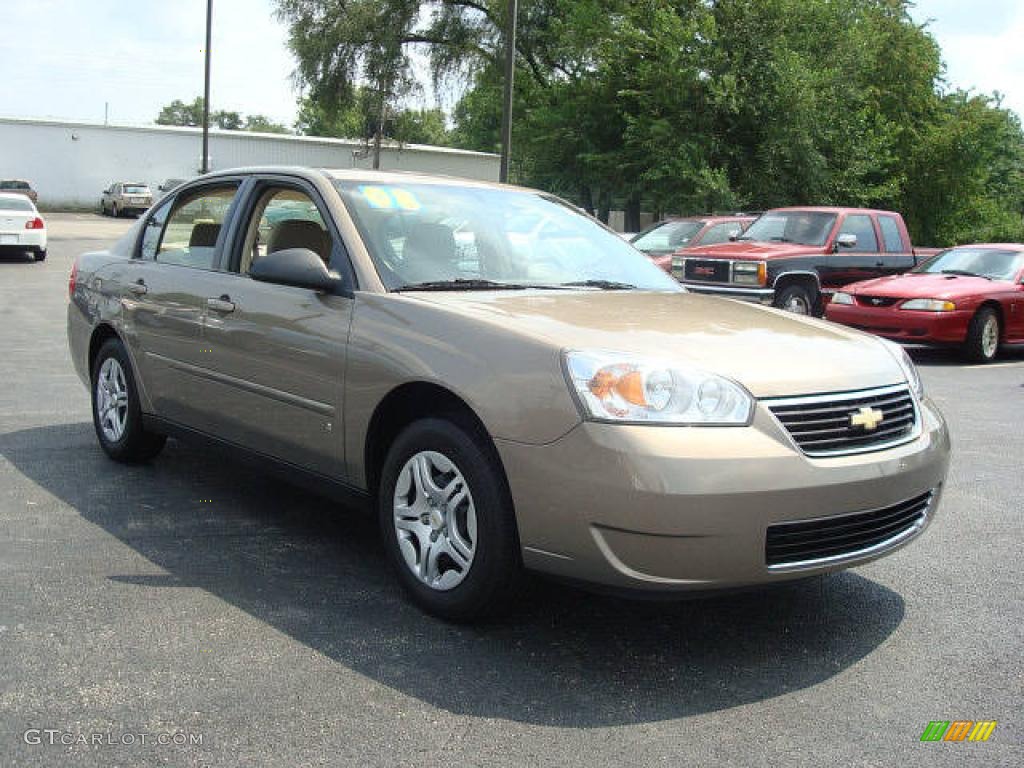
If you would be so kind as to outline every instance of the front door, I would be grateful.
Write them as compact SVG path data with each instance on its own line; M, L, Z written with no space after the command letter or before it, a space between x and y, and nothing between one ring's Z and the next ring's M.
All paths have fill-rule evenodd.
M248 276L252 262L270 252L291 248L307 248L319 254L331 268L347 274L338 265L348 258L316 192L299 181L259 181L248 196L242 225L236 228L229 269L207 284L204 336L212 375L210 424L214 433L250 449L337 478L343 478L343 438L342 403L346 351L353 306L352 297L256 281Z

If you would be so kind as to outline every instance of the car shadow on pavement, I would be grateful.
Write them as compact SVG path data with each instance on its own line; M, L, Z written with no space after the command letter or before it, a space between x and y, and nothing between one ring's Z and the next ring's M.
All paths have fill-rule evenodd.
M227 450L170 441L162 455L150 465L129 467L110 462L96 445L91 424L77 423L16 431L0 436L0 452L20 473L162 569L165 574L110 573L111 581L138 590L137 601L145 601L155 590L183 587L203 589L312 649L375 681L454 714L560 726L595 727L655 721L720 710L767 699L822 683L872 652L899 626L905 613L900 594L851 572L766 590L681 602L637 602L596 595L536 579L511 616L482 626L454 626L425 616L406 601L384 562L373 520L232 460Z
M965 358L961 350L957 347L906 346L905 348L917 366L922 367L961 367L975 364ZM992 364L1007 363L1012 363L1024 361L1024 345L1014 345L1010 346L1001 346L998 355Z

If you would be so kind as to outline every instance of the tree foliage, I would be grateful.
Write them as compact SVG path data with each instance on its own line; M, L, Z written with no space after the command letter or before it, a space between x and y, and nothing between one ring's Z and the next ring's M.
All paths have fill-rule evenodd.
M685 212L812 203L873 206L903 210L916 240L937 245L980 239L1024 239L1024 141L1019 120L993 97L945 91L940 50L927 29L911 21L908 0L519 0L512 178L560 193L597 212L624 206L634 226L640 209ZM411 94L427 70L436 83L462 83L463 94L453 112L452 143L469 149L497 150L502 106L502 36L507 0L278 0L279 14L290 23L291 43L311 106L340 116L364 99L361 114L386 115Z
M273 133L289 133L287 127L272 121L264 115L248 115L243 118L240 112L219 110L210 113L210 126L225 130L240 130ZM198 127L203 123L204 100L202 97L197 97L190 103L175 100L163 107L155 121L159 125Z

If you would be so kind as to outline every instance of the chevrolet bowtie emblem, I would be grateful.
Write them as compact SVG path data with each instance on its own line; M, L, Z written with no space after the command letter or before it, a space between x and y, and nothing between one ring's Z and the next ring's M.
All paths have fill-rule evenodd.
M861 427L867 431L874 431L884 419L884 413L880 410L869 407L861 407L858 412L850 414L850 427Z

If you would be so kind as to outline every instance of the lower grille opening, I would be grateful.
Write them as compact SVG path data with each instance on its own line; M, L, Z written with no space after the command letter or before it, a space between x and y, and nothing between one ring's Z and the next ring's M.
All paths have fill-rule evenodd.
M927 517L935 491L929 492L894 505L877 510L817 519L776 524L768 527L766 541L766 562L768 566L790 566L842 558L878 548L903 537L909 532L922 526Z

